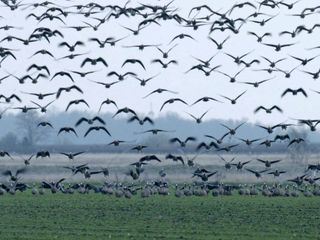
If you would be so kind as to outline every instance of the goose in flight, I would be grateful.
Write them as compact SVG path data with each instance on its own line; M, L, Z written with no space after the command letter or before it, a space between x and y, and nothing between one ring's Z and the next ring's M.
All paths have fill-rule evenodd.
M160 109L160 113L161 111L165 106L167 104L173 104L175 102L180 102L186 105L188 105L185 101L179 98L173 98L169 99L163 103Z
M278 177L282 174L286 173L286 171L281 171L277 169L275 170L268 173L266 173L275 176L273 177Z
M158 76L159 74L156 75L145 79L144 78L140 78L136 76L134 77L140 82L140 86L144 87L145 85L146 87L147 82L148 82Z
M13 159L10 154L6 151L0 151L0 157L4 157L7 156L13 160Z
M123 63L121 67L123 67L127 64L129 63L132 64L137 64L141 66L144 70L146 70L145 66L141 60L137 59L126 59Z
M158 51L159 50L162 54L162 56L165 60L166 59L169 57L169 53L177 46L179 45L177 44L176 44L168 50L166 51L163 50L158 47L156 47Z
M225 134L229 135L229 134L233 136L234 135L235 135L237 130L243 125L246 123L244 122L242 123L241 123L237 126L235 128L231 128L224 124L219 124L222 126L228 129L228 132Z
M263 106L261 106L257 107L254 111L254 113L258 113L260 110L264 110L267 114L271 114L272 112L272 110L276 110L281 113L283 113L283 110L279 107L276 105L272 106L271 108L267 108Z
M135 121L136 121L141 125L145 125L143 124L147 122L150 123L152 126L154 123L154 121L150 118L148 117L140 118L136 115L134 115L128 119L128 123Z
M91 125L95 122L98 122L104 125L106 124L104 120L98 116L96 116L90 119L83 117L78 120L75 125L77 128L80 124L81 126L81 123L85 122L89 124L90 125Z
M281 97L283 97L287 94L290 93L294 96L295 96L299 93L303 94L305 97L309 97L308 96L304 89L302 88L295 89L287 88L281 95Z
M98 84L103 86L107 89L109 89L114 85L120 83L120 81L116 81L107 83L105 82L95 81L89 80L91 81Z
M19 175L26 172L27 168L21 168L23 169L18 169L15 173L14 175L13 172L11 170L7 170L2 173L2 175L6 176L10 176L10 181L16 182L17 180L18 182L19 176Z
M241 64L241 60L245 57L252 53L254 51L251 51L247 52L244 54L240 56L234 56L228 53L223 53L233 59L235 64L239 65Z
M249 21L257 24L258 24L262 27L266 25L266 23L267 23L276 17L277 15L273 16L272 16L266 19L258 20L251 20Z
M307 125L310 129L310 131L314 132L316 131L316 127L320 122L320 120L316 120L304 119L299 119L298 122L299 124L303 124Z
M118 110L118 107L115 101L108 98L107 99L103 101L100 105L98 112L100 112L102 108L102 107L104 104L108 105L113 104Z
M249 139L237 138L241 141L244 142L247 146L251 146L253 143L261 140L261 138L255 139Z
M220 151L231 152L233 148L237 147L238 146L240 145L238 144L231 144L233 145L222 146L224 147L220 147L216 150L219 152Z
M270 168L273 164L281 162L281 160L274 160L270 161L268 160L258 159L256 160L264 164L266 168Z
M178 94L178 92L172 91L167 89L159 88L151 92L142 98L144 99L148 97L153 94L157 93L160 94L164 92L168 92L174 94Z
M203 60L199 58L193 57L193 58L202 64L199 65L207 68L211 67L210 66L210 64L213 58L219 54L217 53L215 54L208 59L207 60Z
M127 142L123 140L114 140L106 145L108 145L108 146L112 145L118 147L116 146L120 146L120 144Z
M53 130L53 127L51 123L49 122L43 121L39 123L38 123L37 127L43 126L42 127L48 126L52 128Z
M46 113L47 111L47 107L53 103L54 102L56 101L54 100L50 102L43 106L33 101L30 102L34 104L40 109L40 110L42 113Z
M28 72L34 69L36 69L38 71L42 71L42 70L46 71L46 72L50 77L50 72L47 66L43 65L44 66L35 65L37 64L34 64L30 65L27 69Z
M262 56L261 57L269 63L269 67L273 69L274 68L275 68L277 64L285 60L286 60L286 58L282 58L277 60L271 60L266 57Z
M106 61L101 57L95 59L89 58L87 58L82 61L84 62L82 62L80 67L82 68L88 63L89 63L94 66L98 64L98 63L102 63L105 67L108 67L108 65Z
M62 42L57 46L60 47L67 47L70 52L74 52L76 47L79 46L85 46L84 42L80 41L76 41L74 44L70 44L66 42Z
M246 69L244 68L242 68L242 69L232 76L231 76L228 74L224 73L220 71L216 71L222 74L230 79L229 82L231 83L235 83L236 81L237 76Z
M252 173L257 177L255 178L261 178L262 177L262 173L267 172L265 171L269 171L267 169L259 171L254 170L247 168L245 168L246 170Z
M231 165L235 166L237 169L238 170L244 169L243 168L244 166L251 162L252 161L247 161L243 162L239 161L238 163L232 163Z
M298 186L302 185L304 180L307 175L305 174L301 176L297 176L297 177L293 179L289 179L288 181L296 183Z
M112 117L113 118L119 114L122 113L126 113L126 114L130 113L136 116L137 116L136 112L133 110L127 107L125 107L123 108L118 110Z
M236 104L238 99L246 93L246 91L243 92L237 96L233 99L223 95L219 95L222 97L230 101L232 105L235 105Z
M283 48L288 47L295 45L295 43L287 44L274 44L262 43L263 45L268 46L274 48L276 52L280 52Z
M306 66L308 63L312 61L318 57L320 56L318 55L317 55L311 58L303 58L305 59L297 57L290 55L293 59L298 60L301 64L302 66Z
M304 142L306 141L302 138L295 138L293 139L289 142L289 143L287 147L289 147L293 144L298 144L302 142Z
M162 161L155 155L147 155L142 157L139 159L139 162L144 163L142 162L147 162L155 160L155 161L160 162Z
M252 82L240 82L242 83L253 86L253 87L257 88L262 84L271 80L275 78L273 77L271 78L265 79L260 81Z
M50 155L49 151L40 151L36 153L36 158L42 157L41 158L49 157L50 159Z
M64 77L65 76L69 78L73 83L74 81L74 80L70 73L69 72L61 71L56 73L55 73L53 77L52 77L50 81L51 81L58 76L60 76Z
M193 115L189 113L186 113L195 120L197 124L203 123L202 122L203 117L207 114L209 110L207 110L207 111L203 113L200 117L196 117Z
M103 131L109 135L111 138L111 135L109 131L103 126L93 126L89 128L84 135L85 138L90 132L94 131L98 131L102 130Z
M228 13L230 16L234 9L235 10L237 8L241 9L247 6L255 9L257 8L254 4L248 1L246 2L238 3L234 4L228 12Z
M174 37L173 38L169 43L170 44L177 39L183 39L187 38L191 39L195 41L195 40L192 36L188 34L182 34L184 33L180 34Z
M230 39L230 36L229 36L226 38L220 43L219 44L216 40L209 36L208 39L212 41L216 46L218 50L224 49L223 48L223 47L226 42L226 41Z
M68 157L69 160L74 160L76 156L80 155L86 152L84 151L80 151L82 152L78 152L72 153L71 152L69 153L60 152L62 153L59 153L65 156Z
M69 106L76 105L77 105L81 103L85 104L88 108L90 108L89 104L83 99L75 99L77 100L70 101L67 106L65 110L65 111L69 111L67 110L71 107Z
M11 109L15 109L20 110L23 112L21 113L26 113L31 110L35 110L39 108L34 107L30 107L24 106L22 107L15 107Z
M136 36L139 35L140 31L145 28L147 27L145 26L139 26L138 29L133 29L128 27L122 26L123 28L131 32L132 32L132 34Z
M56 99L58 99L62 93L62 92L66 92L68 93L72 91L70 90L75 90L80 93L83 94L83 92L81 88L75 85L73 85L69 87L65 87L59 88L56 94Z
M174 132L176 131L171 131L160 129L151 129L141 132L137 133L139 134L150 133L154 135L157 135L159 133L165 133Z
M208 138L213 139L218 143L216 144L220 144L219 145L223 143L223 139L228 135L228 133L224 133L226 134L223 134L223 136L219 138L213 137L215 136L207 135L203 135Z
M274 137L274 141L281 140L279 141L290 140L290 136L287 134L282 135L278 134Z
M62 186L61 183L66 179L64 178L60 179L59 181L55 182L54 181L49 183L50 182L42 181L42 187L48 189L50 189L53 194L54 194L61 190Z
M215 149L219 149L219 145L213 141L212 141L208 144L204 142L202 142L199 144L198 145L196 149L198 151L202 149L203 148L207 149L205 150L210 150L213 146Z
M274 140L268 140L268 139L264 141L259 144L260 145L265 145L267 148L272 146L270 145L276 141Z
M220 103L222 102L212 97L204 96L206 97L203 97L197 100L192 104L190 105L192 106L200 102L207 102L211 101L220 102Z
M57 135L59 135L64 132L68 133L72 133L76 136L78 137L78 135L74 128L68 127L61 127L63 128L59 128L61 129L59 130Z
M54 95L56 95L56 94L55 92L51 93L36 93L22 92L24 94L28 94L34 96L35 96L40 100L42 100L47 97Z
M218 171L213 171L215 172L205 173L193 173L193 176L191 177L195 177L196 176L200 178L203 182L207 182L208 181L210 177L215 176L213 175L217 174Z
M3 98L4 99L6 103L10 103L12 99L14 99L18 101L18 102L22 102L21 98L19 97L15 94L11 94L11 95L7 97L1 94L0 97L1 100Z
M164 62L160 59L155 59L150 62L152 63L160 63L164 69L168 68L169 65L172 64L178 65L178 61L174 60L171 60L167 62Z
M224 158L222 156L218 155L221 160L224 161L225 165L224 164L225 169L229 170L229 168L230 170L232 166L232 162L236 159L235 158L234 156L230 161L228 161Z
M143 145L138 145L130 149L133 150L134 150L138 152L143 152L141 151L149 146Z
M182 156L178 155L168 154L165 156L165 159L170 159L174 161L175 162L180 161L184 166L185 164L185 162Z
M29 166L32 159L35 155L33 153L32 155L26 158L22 158L24 162L25 166Z
M280 126L276 125L272 126L270 126L256 125L259 127L265 130L270 134L272 134L274 130L275 129Z
M257 42L260 43L264 40L262 39L266 37L271 37L272 35L271 33L267 32L261 35L259 35L251 31L249 31L248 34L249 35L255 36L257 38Z
M120 81L124 80L126 76L131 76L135 77L138 75L132 72L127 72L123 74L120 74L114 71L111 72L110 72L106 75L109 77L114 76L114 75L118 77L118 81Z
M175 142L179 143L181 147L185 147L187 143L187 142L192 141L192 142L196 141L196 138L194 137L188 137L183 141L176 137L174 138L172 138L168 141L171 143L175 143Z
M116 40L114 39L116 38L110 37L105 38L107 39L101 40L97 38L89 38L88 41L91 42L96 42L98 44L99 48L105 48L106 43L107 44L111 44L109 45L114 46L116 42L120 41L125 38L120 39Z
M126 48L137 48L141 51L142 51L146 48L153 47L157 47L161 45L159 43L158 45L152 44L139 44L139 45L123 46L121 47Z
M86 169L89 170L88 164L86 163L87 164L77 165L79 166L64 167L62 168L68 169L72 171L72 175L76 175L77 173L81 173L83 174Z
M98 72L99 71L90 71L84 72L74 71L70 71L73 73L78 75L82 78L84 78L88 75Z

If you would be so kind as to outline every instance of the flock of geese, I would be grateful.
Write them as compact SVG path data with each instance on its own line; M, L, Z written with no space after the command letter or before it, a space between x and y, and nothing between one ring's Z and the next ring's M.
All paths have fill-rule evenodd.
M90 110L98 110L98 114L92 117L82 117L72 126L65 126L58 129L49 120L35 123L38 128L49 128L55 130L57 135L73 135L78 138L96 134L105 134L107 139L114 139L108 145L116 147L127 142L115 138L107 122L99 114L103 108L110 108L114 118L120 115L127 118L128 125L134 122L142 126L155 126L157 121L150 116L141 114L135 109L125 106L120 106L119 102L107 97L99 105L93 106L84 98L85 94L95 96L95 91L88 89L91 83L111 91L116 85L135 80L142 89L161 78L162 73L181 64L174 53L184 41L198 42L197 31L207 29L207 41L211 42L210 52L217 52L209 58L193 57L188 61L196 63L192 66L187 66L184 74L194 74L210 79L221 77L228 80L231 88L237 89L239 85L248 86L247 90L239 91L233 96L220 95L216 96L203 96L193 101L180 97L178 90L167 88L156 88L140 97L144 99L156 98L156 95L169 95L159 108L159 112L166 110L172 105L192 107L196 105L225 104L237 105L245 100L247 94L265 85L292 78L293 74L302 73L306 81L317 80L320 76L319 66L311 71L308 67L318 60L320 46L310 46L306 51L313 54L311 57L283 54L288 49L293 49L307 34L312 36L320 29L320 24L304 25L304 19L314 16L320 16L320 4L305 8L297 12L296 6L303 6L305 1L273 0L264 0L253 2L238 2L228 9L217 9L209 0L207 5L195 6L186 13L182 3L176 8L174 0L164 4L159 1L155 3L134 3L130 1L120 5L100 4L93 2L82 4L65 1L64 5L48 1L32 3L26 1L2 0L0 23L6 22L10 15L21 14L25 15L25 26L32 29L30 35L14 24L0 26L0 35L5 35L0 41L0 70L3 75L0 79L2 85L15 82L20 90L13 93L2 92L0 99L3 104L10 105L1 112L1 117L5 117L5 111L20 111L25 114L33 110L45 116L50 107L57 103L65 105L65 112L77 109L78 105ZM255 195L260 193L266 196L297 196L302 192L305 196L320 195L317 173L320 169L320 164L309 164L304 171L295 178L286 180L294 184L282 185L278 183L271 185L224 184L220 182L215 182L214 178L218 171L211 171L196 163L197 157L204 152L215 152L224 163L225 171L232 169L252 174L258 179L268 176L278 177L286 174L287 170L276 167L281 160L256 159L262 166L258 169L250 167L250 160L244 162L224 159L223 153L230 153L240 145L247 146L248 150L255 145L265 145L268 149L276 142L282 142L289 148L295 148L306 141L301 137L294 137L289 133L291 128L308 128L311 132L315 132L320 119L305 119L301 118L292 123L281 122L272 126L257 125L266 132L267 138L248 139L237 136L237 132L246 122L234 126L220 125L227 130L222 136L204 135L208 141L198 142L196 137L173 136L168 142L182 151L190 143L196 143L196 155L193 159L174 153L168 153L163 160L156 154L144 155L143 152L147 145L135 145L131 150L142 154L140 159L131 163L127 175L131 177L132 183L108 182L109 168L93 169L89 163L78 165L73 163L85 151L60 153L72 161L72 165L63 168L69 170L71 175L83 175L84 179L90 179L95 175L102 175L107 179L103 185L95 185L88 183L69 184L64 182L69 178L63 178L57 181L43 181L40 186L23 183L23 174L28 174L31 160L35 158L50 158L50 152L42 150L23 160L25 166L15 171L7 170L2 173L9 181L0 185L0 194L7 192L12 194L32 188L32 194L44 194L46 188L53 193L60 192L70 194L76 191L83 193L94 192L129 197L140 191L143 198L154 194L167 195L171 192L165 169L159 171L159 180L140 182L148 166L165 161L172 161L193 169L193 183L179 184L174 186L176 196L204 196L211 192L213 196L230 195L236 190L242 195ZM256 58L252 57L253 50L238 56L225 51L225 46L239 34L244 32L261 48L274 51L272 58L263 56ZM168 24L180 27L181 33L168 38L168 43L158 44L143 43L135 44L135 40L148 28L159 28ZM277 20L283 13L287 19L301 20L301 24L291 31L285 30L279 33L265 32L265 26ZM108 36L108 24L115 23L120 19L129 19L137 24L135 28L120 26L128 33L124 36ZM107 56L105 49L136 49L134 57L126 58L116 67L112 65L112 56ZM282 90L281 98L298 97L308 98L311 93L320 94L315 90L308 90L302 87L294 88L290 86ZM259 105L253 110L254 114L283 114L286 109L273 103L271 106ZM257 71L270 77L254 81L239 81L240 74ZM186 115L195 121L195 128L204 121L211 108L199 116L188 111ZM164 134L172 131L155 127L142 131L153 135ZM25 49L37 49L31 56L20 56L17 47ZM235 74L222 70L223 64L238 67ZM296 62L296 67L289 70L280 67L290 60ZM41 84L59 89L48 92L39 92ZM213 65L217 55L226 57L226 61ZM24 72L19 65L20 60L27 61L29 65ZM157 53L156 57L148 60L149 64L145 59L152 50ZM81 125L88 125L82 137L77 129ZM147 75L150 67L158 69L159 74ZM11 154L2 149L0 157L12 158ZM54 47L65 52L65 56L59 56L53 51ZM88 39L81 37L84 32L93 36ZM12 65L16 68L15 72L6 70ZM70 33L81 38L66 37ZM74 70L66 70L69 63ZM135 89L130 89L131 94L135 96ZM17 75L18 70L25 73ZM26 96L33 99L28 102ZM97 49L92 53L91 48ZM89 85L82 85L84 81ZM101 77L102 72L107 74ZM141 42L144 38L138 38Z

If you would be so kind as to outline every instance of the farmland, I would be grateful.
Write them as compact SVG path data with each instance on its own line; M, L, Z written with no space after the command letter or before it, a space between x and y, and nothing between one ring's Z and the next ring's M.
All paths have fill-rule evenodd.
M198 156L195 160L195 166L191 167L165 159L165 155L157 154L162 162L151 163L145 166L146 171L141 176L139 180L148 181L159 178L159 170L164 169L167 174L166 179L172 182L192 182L195 178L190 178L197 167L204 167L213 171L217 170L219 173L210 180L214 181L218 181L239 183L248 182L273 182L277 181L282 182L301 174L306 170L306 162L293 162L287 154L262 154L256 155L242 154L238 154L234 162L250 160L249 167L255 169L264 169L263 165L255 159L259 158L271 160L279 159L283 160L274 167L288 171L285 176L281 176L275 179L273 176L265 174L261 179L257 179L254 175L245 170L238 171L234 169L226 171L223 161L215 154L203 154ZM135 162L143 156L143 154L93 154L89 153L81 156L74 160L70 160L60 154L52 154L51 158L45 158L33 159L30 166L26 166L27 170L23 175L23 181L28 183L37 182L45 180L50 181L66 178L66 182L75 182L84 181L83 175L79 174L73 176L70 170L63 167L85 164L89 164L92 169L98 170L104 167L109 169L110 173L107 179L109 181L120 181L124 182L131 181L130 177L126 175L131 163ZM27 156L21 155L13 155L13 159L5 158L0 162L0 169L18 169L24 166L22 158L27 158ZM317 155L310 155L307 163L312 164L318 163ZM102 175L96 175L89 181L102 181L106 180ZM7 177L0 175L0 182L7 182ZM225 154L224 157L229 160L235 156ZM192 157L192 154L187 157Z
M76 193L72 195L59 193L54 195L48 192L44 195L33 196L29 190L25 193L18 193L14 196L7 194L0 196L1 214L0 235L2 239L151 239L282 239L319 239L320 231L320 217L318 213L320 209L320 199L316 197L307 198L303 196L296 198L290 198L280 197L270 198L259 196L223 196L189 197L177 198L172 194L168 196L152 196L147 199L135 196L131 199L121 198L92 193L83 195Z

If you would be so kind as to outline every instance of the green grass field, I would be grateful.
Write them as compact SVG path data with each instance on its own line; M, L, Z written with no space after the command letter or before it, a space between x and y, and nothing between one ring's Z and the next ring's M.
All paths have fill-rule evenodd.
M194 197L177 198L173 196L155 196L145 199L136 196L131 199L119 198L99 194L79 195L48 194L41 196L34 196L29 193L19 193L15 196L5 195L0 197L1 216L0 227L0 239L95 239L244 239L320 239L320 198L314 197L308 198L304 197L294 198L268 198L260 196L254 196Z

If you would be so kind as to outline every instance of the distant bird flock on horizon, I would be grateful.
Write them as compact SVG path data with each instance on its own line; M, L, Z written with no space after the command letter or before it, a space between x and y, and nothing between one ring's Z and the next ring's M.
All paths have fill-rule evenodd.
M282 92L277 98L263 104L258 100L252 113L268 116L287 113L280 100L284 98L310 99L310 95L320 95L320 90L308 89L303 85L305 81L318 80L320 76L320 45L310 46L306 40L304 54L294 53L295 47L303 42L305 36L313 36L320 31L320 22L305 25L304 19L314 16L320 16L320 4L297 11L296 6L303 6L304 1L281 1L265 0L254 2L238 2L228 9L218 9L209 0L207 5L194 6L185 14L182 3L175 7L176 0L147 3L128 1L115 5L90 2L79 4L65 0L63 5L48 1L33 3L27 1L1 0L5 15L0 11L0 82L2 86L12 81L18 84L14 92L2 91L0 95L1 105L5 106L0 117L5 118L6 112L23 112L36 111L44 117L56 103L65 106L65 112L81 108L90 111L91 116L83 116L72 126L56 127L49 120L33 123L39 128L49 128L59 135L71 135L78 138L96 134L104 134L110 145L116 147L128 141L118 139L108 126L108 122L100 116L101 111L108 109L116 119L119 115L126 117L128 125L136 123L142 127L142 133L161 134L174 133L174 129L157 129L157 120L150 114L146 114L131 106L123 106L120 102L130 92L130 96L147 101L165 96L156 113L167 111L171 105L181 106L180 114L193 120L195 128L206 119L216 105L233 106L246 106L246 101L255 101L247 95L269 85ZM169 152L163 160L155 154L145 155L130 165L127 174L134 181L141 180L140 175L146 171L146 165L169 160L193 169L192 179L201 181L190 185L176 186L176 195L204 195L212 190L213 195L229 195L233 189L238 189L240 194L253 195L259 191L268 196L298 195L300 190L305 194L320 195L320 188L316 184L319 179L316 175L320 168L320 164L309 164L304 172L293 179L286 179L296 184L284 187L280 185L266 186L227 185L210 182L219 171L209 171L194 161L202 153L216 153L225 164L225 172L232 168L252 174L258 179L268 176L278 177L286 174L287 170L275 168L279 160L255 159L261 163L261 169L253 169L249 164L252 160L241 162L225 159L222 153L230 153L240 145L247 146L249 151L255 145L271 148L274 142L281 142L289 148L295 148L300 144L306 144L306 139L290 135L290 129L307 129L311 132L316 132L320 119L307 119L302 111L300 117L269 126L256 125L267 133L265 138L248 139L237 136L237 130L247 122L234 126L220 125L227 130L221 137L209 132L204 136L209 140L200 143L194 135L186 138L174 135L168 142L182 151L191 142L196 143L196 156L192 159ZM70 193L76 189L83 192L90 191L128 195L142 189L142 195L151 195L153 191L165 195L169 192L166 172L163 168L159 173L160 179L142 186L106 182L101 188L86 183L67 185L62 183L68 177L52 182L42 181L41 188L51 189L52 193L60 191ZM212 82L218 77L227 80L229 88L234 90L232 95L223 92L206 96L193 87L192 91L200 94L198 99L191 99L161 82L161 76L171 68L188 75L195 74L194 81L205 78ZM21 181L20 175L28 173L32 158L51 157L48 151L40 149L24 161L25 166L15 171L7 170L2 174L9 177L9 183L0 184L0 193L22 191L30 187ZM227 45L241 33L245 33L250 40L247 44L257 44L262 53L259 57L253 56L256 48L238 55L225 50ZM187 66L180 66L186 59L180 59L179 52L189 52L187 48L178 49L184 41L200 45L205 41L210 44L210 57L190 56ZM164 29L168 25L179 26L180 34L159 36L159 43L143 42L143 32L152 27ZM82 174L86 180L97 174L109 177L109 168L91 169L88 164L64 167L70 171L71 175ZM270 22L276 22L280 16L302 22L292 30L285 30L276 33L264 30ZM135 19L135 27L119 26L127 35L109 36L108 26L120 19ZM298 88L296 83L279 89L278 82L290 79L300 73L304 82ZM117 84L129 87L126 94L118 94L118 100L108 97ZM16 26L10 15L21 14L25 17L25 26ZM137 82L136 89L144 88L152 83L155 88L147 89L141 97L131 85L130 80ZM92 106L86 95L105 98L98 105ZM113 55L104 50L124 55L120 64L113 64ZM60 153L72 161L85 152ZM238 80L244 74L259 74L260 78ZM196 33L204 28L208 35L201 42ZM130 150L142 153L148 145L137 145ZM19 55L20 49L37 49L30 55ZM256 95L263 99L273 98L264 90ZM204 106L200 112L194 113L192 108L200 103ZM13 158L6 150L1 150L0 157ZM82 135L77 128L81 125L87 125L86 131ZM285 69L288 61L295 62L294 69ZM91 85L106 91L101 96ZM51 91L41 91L42 85L50 86ZM83 38L81 33L90 33L90 38ZM233 48L241 49L243 43L239 42ZM22 31L24 27L32 28L32 32ZM236 71L230 71L230 66L235 67ZM122 54L125 48L129 55ZM29 66L24 70L24 61ZM303 183L309 184L301 190ZM155 74L149 68L158 70ZM10 21L11 25L1 24ZM62 50L65 54L59 57ZM38 191L34 186L33 193Z

